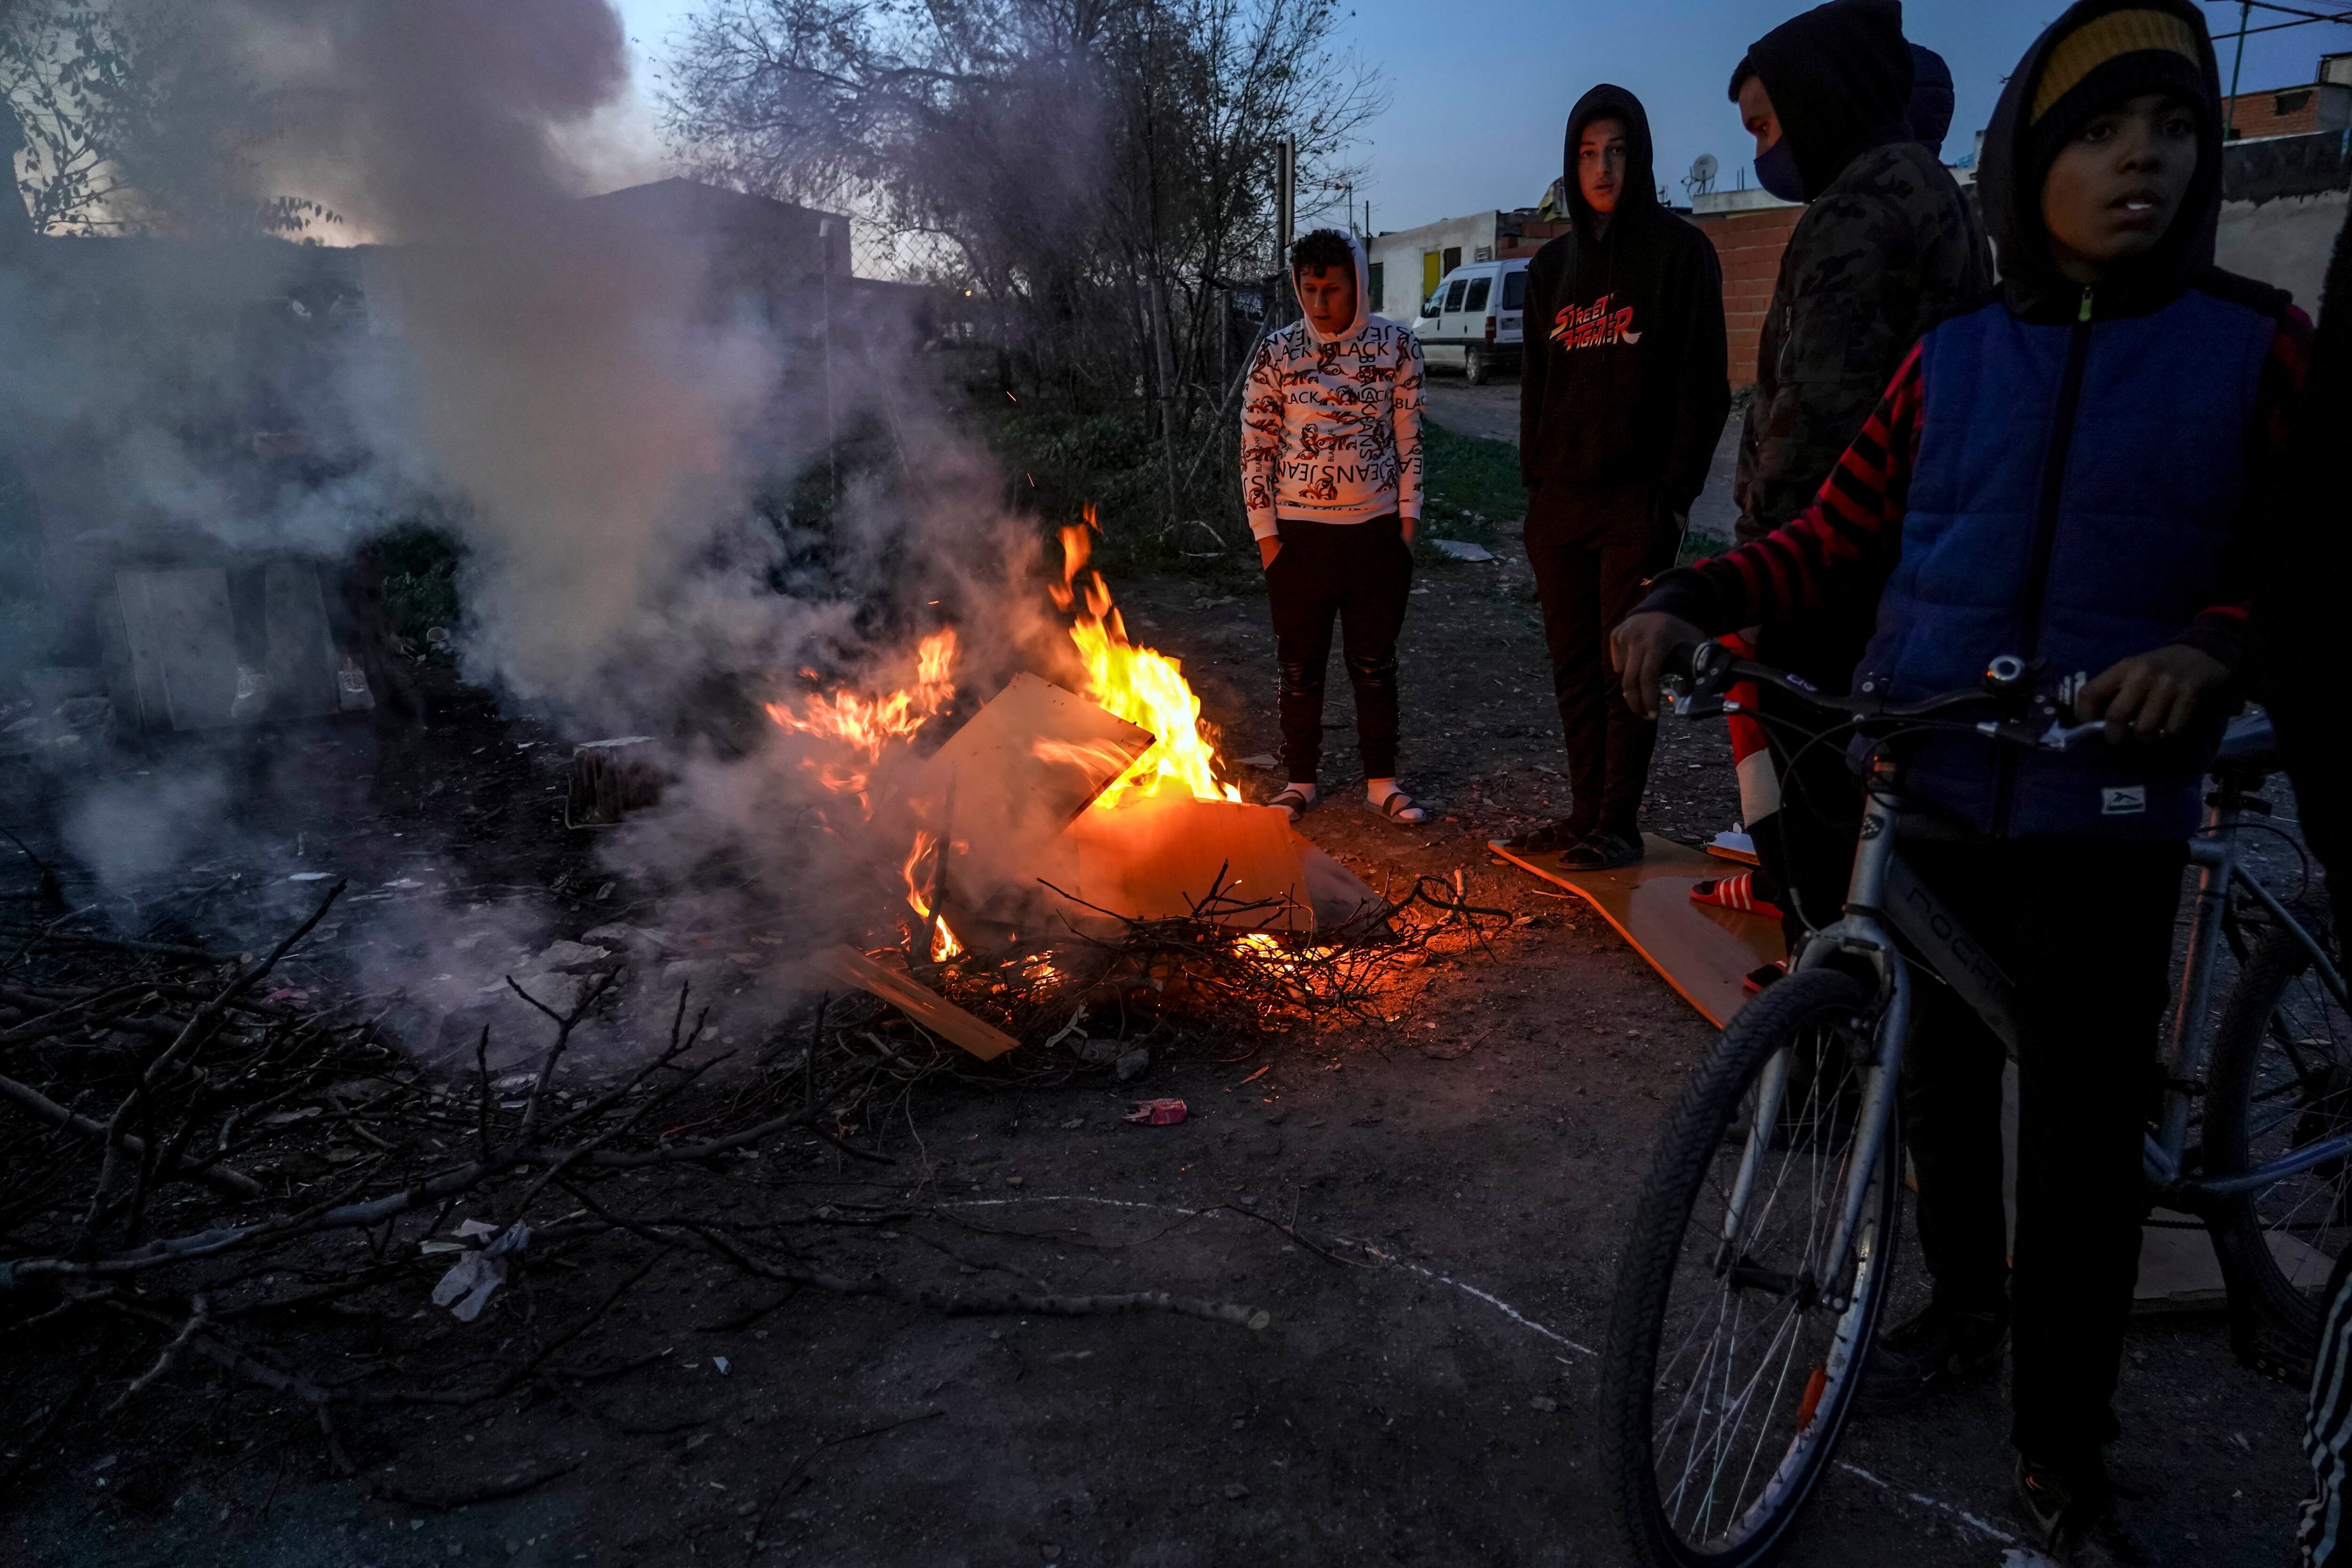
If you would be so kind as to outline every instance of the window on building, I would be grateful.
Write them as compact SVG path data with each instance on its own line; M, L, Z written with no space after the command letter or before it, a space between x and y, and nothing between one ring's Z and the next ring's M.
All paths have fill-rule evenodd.
M1384 301L1384 263L1373 262L1369 265L1370 309L1374 311L1381 310Z
M1469 289L1462 309L1473 313L1483 313L1486 308L1491 289L1492 278L1482 276L1471 280Z
M1504 275L1501 308L1507 310L1517 310L1522 309L1528 275L1525 268L1509 272Z
M1478 262L1486 262L1494 259L1493 247L1489 246L1481 246L1475 248L1473 259Z
M2297 112L2307 107L2313 98L2314 89L2304 88L2279 92L2274 96L2273 113L2279 116L2284 116Z
M1462 265L1462 251L1460 247L1450 247L1444 249L1442 253L1442 261L1443 270L1449 272Z
M1447 289L1444 308L1446 312L1459 311L1463 307L1463 300L1467 280L1456 279Z

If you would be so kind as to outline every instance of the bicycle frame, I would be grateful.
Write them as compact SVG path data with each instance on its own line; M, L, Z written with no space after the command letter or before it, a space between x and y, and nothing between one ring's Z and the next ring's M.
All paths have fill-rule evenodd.
M1903 817L1894 763L1877 758L1874 765L1843 918L1812 934L1795 966L1800 971L1842 961L1851 969L1858 961L1878 979L1876 1058L1865 1070L1857 1144L1838 1226L1824 1258L1833 1261L1834 1279L1819 1282L1823 1305L1843 1310L1853 1240L1881 1156L1907 1039L1912 988L1909 962L1889 931L1898 932L2015 1053L2019 1044L2011 983L1981 946L1903 861L1896 849ZM2188 955L2168 1031L2165 1098L2158 1129L2145 1140L2144 1168L2156 1202L2189 1214L2352 1153L2352 1133L2340 1134L2228 1178L2181 1175L2192 1098L2201 1093L2214 1032L2210 1010L2230 890L2240 888L2309 952L2319 977L2341 1005L2346 1000L2345 980L2315 935L2240 862L2235 840L2243 784L2225 776L2209 804L2205 827L2189 849L2199 878ZM1723 1238L1727 1256L1735 1245L1787 1080L1787 1063L1777 1057L1758 1084L1758 1106L1727 1212Z
M2189 846L2189 856L2199 874L2189 946L2168 1033L2165 1100L2157 1131L2145 1139L2142 1164L2159 1203L2194 1214L2213 1201L2256 1191L2294 1174L2352 1152L2352 1132L2322 1141L2229 1177L2184 1177L2181 1173L2192 1099L2202 1093L2215 1026L2211 1015L2220 947L2232 888L2244 891L2310 954L2316 974L2339 1005L2346 1005L2345 980L2318 938L2241 863L2235 834L2245 792L2242 781L2224 771L2209 800L2204 827Z

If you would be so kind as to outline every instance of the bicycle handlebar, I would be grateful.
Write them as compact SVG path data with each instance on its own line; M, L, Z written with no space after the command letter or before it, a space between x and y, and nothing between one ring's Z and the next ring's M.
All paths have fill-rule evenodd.
M1832 697L1784 671L1740 658L1718 642L1709 641L1672 650L1665 660L1665 679L1675 691L1676 715L1689 717L1737 710L1720 696L1733 683L1745 680L1772 687L1822 712L1842 715L1856 725L1888 721L1908 728L1933 728L1976 734L1995 742L2034 750L2063 752L2104 731L2103 722L2066 723L2072 706L2071 680L2053 691L2028 687L2025 661L2006 654L1990 661L1980 687L1949 691L1915 701L1897 703L1864 689ZM1969 709L1994 709L1996 716L1971 722L1950 717Z

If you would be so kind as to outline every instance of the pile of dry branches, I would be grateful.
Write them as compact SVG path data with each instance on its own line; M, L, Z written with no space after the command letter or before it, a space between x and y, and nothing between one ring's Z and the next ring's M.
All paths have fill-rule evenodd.
M712 1048L683 988L666 1039L620 1077L591 1079L567 1059L575 1031L617 979L608 973L565 1015L543 1008L550 1044L524 1073L495 1075L484 1035L467 1070L433 1075L369 1023L269 998L262 982L333 904L341 886L270 952L248 962L59 924L15 933L0 958L0 1328L26 1351L104 1365L29 1409L20 1383L0 1484L37 1460L68 1419L112 1420L177 1370L207 1363L223 1384L257 1386L313 1414L338 1471L366 1470L344 1430L353 1414L395 1406L467 1407L524 1388L558 1392L614 1372L565 1359L569 1348L666 1258L687 1258L787 1288L898 1300L941 1312L1056 1315L1152 1310L1259 1328L1266 1316L1252 1308L1146 1291L1098 1294L957 1289L830 1262L826 1237L871 1222L826 1185L842 1160L892 1163L867 1145L917 1082L971 1064L866 997L828 1001L741 1056ZM530 1292L531 1275L592 1268L609 1285L596 1300L548 1310ZM487 1356L480 1337L451 1331L490 1307L511 1332ZM1007 1077L1076 1070L1037 1056Z
M1438 954L1478 949L1520 916L1466 903L1459 882L1422 876L1401 900L1365 912L1339 930L1300 934L1285 930L1289 908L1281 899L1244 900L1232 893L1223 872L1186 915L1154 919L1128 918L1051 889L1100 917L1092 929L1070 928L1011 953L964 954L936 967L935 984L954 1001L1021 1039L1054 1044L1074 1038L1087 1021L1116 1018L1123 1036L1139 1013L1230 1039L1255 1042L1278 1033L1381 1023L1398 1009L1402 983ZM909 932L913 951L929 944L929 931Z
M1148 1291L1066 1294L1014 1268L1021 1289L985 1291L877 1269L861 1238L911 1239L909 1217L955 1223L922 1173L902 1173L879 1205L844 1197L845 1163L892 1165L883 1145L927 1080L1045 1087L1109 1070L1095 1035L1166 1046L1189 1035L1257 1047L1272 1030L1380 1016L1402 974L1448 949L1478 946L1510 916L1465 905L1457 888L1428 879L1350 935L1279 938L1248 931L1256 910L1214 890L1185 919L1125 921L1041 953L958 960L925 977L1023 1037L1024 1048L982 1065L867 995L825 996L740 1053L713 1047L684 987L666 1034L618 1076L594 1074L572 1058L573 1035L624 975L608 972L561 1015L508 981L545 1019L547 1046L520 1071L493 1071L487 1032L464 1062L423 1066L375 1024L265 982L334 905L341 885L267 953L244 958L120 935L74 920L0 929L0 1322L34 1371L0 1396L0 1487L37 1465L68 1423L117 1424L157 1386L200 1367L214 1386L257 1388L315 1418L331 1465L396 1498L368 1411L467 1406L521 1392L565 1398L632 1367L582 1339L667 1259L799 1290L893 1300L939 1312L1056 1315L1150 1310L1259 1328L1267 1317L1252 1307ZM467 1328L485 1310L500 1323L497 1352ZM553 1269L593 1289L547 1289Z

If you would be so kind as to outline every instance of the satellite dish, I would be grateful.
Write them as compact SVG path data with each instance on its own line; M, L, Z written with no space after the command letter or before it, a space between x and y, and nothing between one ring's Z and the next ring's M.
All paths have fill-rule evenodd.
M1718 170L1717 159L1711 153L1702 153L1695 161L1691 169L1691 176L1694 182L1703 186L1712 182Z

